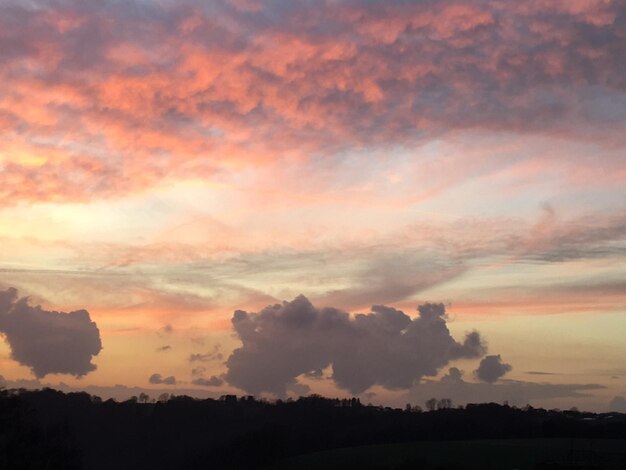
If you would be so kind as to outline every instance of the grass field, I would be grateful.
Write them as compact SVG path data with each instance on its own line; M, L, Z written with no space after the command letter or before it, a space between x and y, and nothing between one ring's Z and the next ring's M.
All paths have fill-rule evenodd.
M522 440L492 440L437 442L421 442L338 449L305 455L286 460L271 470L301 469L306 470L360 469L365 470L399 469L441 469L512 470L563 469L626 470L626 440L556 439L524 439Z

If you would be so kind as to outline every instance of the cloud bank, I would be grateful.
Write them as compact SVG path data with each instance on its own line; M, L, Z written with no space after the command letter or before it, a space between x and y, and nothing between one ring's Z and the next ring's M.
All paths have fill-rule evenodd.
M522 406L539 401L557 398L573 398L590 397L590 392L605 389L605 386L598 384L557 384L530 382L504 379L494 383L480 382L476 383L463 381L463 372L454 367L439 381L431 381L427 380L415 385L410 391L408 398L411 403L421 405L427 400L433 397L441 397L450 398L454 405L463 405L469 403L482 403L489 402L502 403L506 401L511 405Z
M7 0L0 5L0 137L4 155L0 202L10 204L20 200L79 200L113 195L152 186L167 177L216 176L226 167L223 154L232 162L260 164L292 156L335 155L349 148L414 144L445 132L471 129L564 135L578 140L594 134L623 142L626 102L623 53L626 6L619 0L564 1L440 0L370 2L366 0L269 2L255 4L254 14L229 0L171 2Z
M90 318L89 313L85 310L74 311L69 313L43 310L40 306L30 306L26 297L19 299L17 289L10 288L0 292L0 331L5 337L11 350L11 357L21 364L30 368L36 377L41 378L48 374L59 373L68 374L80 377L96 369L96 365L91 362L102 348L98 327Z
M626 398L623 397L625 396L616 396L610 401L609 406L609 411L613 411L622 413L626 413Z
M485 354L486 348L478 332L468 333L461 343L454 339L447 328L444 304L426 304L418 306L419 316L413 319L401 311L381 305L373 306L370 313L352 316L336 308L315 308L308 299L302 295L289 302L269 306L258 313L250 313L240 310L233 313L232 324L242 346L234 351L226 361L227 371L225 378L228 383L254 394L269 392L283 397L297 382L298 376L305 374L311 375L332 365L332 379L337 386L358 395L376 384L392 390L410 388L414 382L425 376L433 376L451 360L461 358L478 358Z

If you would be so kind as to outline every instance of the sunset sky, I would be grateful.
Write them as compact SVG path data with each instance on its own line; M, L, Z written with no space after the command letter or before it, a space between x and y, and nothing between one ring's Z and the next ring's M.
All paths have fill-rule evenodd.
M0 333L0 374L7 384L66 384L72 388L127 386L150 390L196 390L200 396L255 393L270 397L318 393L396 405L449 395L454 402L503 400L549 407L607 410L613 397L626 396L626 8L624 0L415 0L1 0L0 5Z

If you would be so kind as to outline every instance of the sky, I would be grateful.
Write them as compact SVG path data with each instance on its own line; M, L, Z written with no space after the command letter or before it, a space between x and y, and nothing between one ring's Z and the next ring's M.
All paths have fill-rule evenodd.
M3 0L0 4L0 335L0 381L6 385L55 386L119 396L140 390L213 396L229 393L282 397L311 393L360 397L367 402L397 405L422 403L431 396L452 398L454 403L489 401L605 411L626 401L626 308L626 4L620 0L264 0Z

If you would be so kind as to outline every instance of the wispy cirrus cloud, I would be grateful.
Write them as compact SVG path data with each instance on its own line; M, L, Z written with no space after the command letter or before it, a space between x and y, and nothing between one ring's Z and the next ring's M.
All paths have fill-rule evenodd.
M436 297L455 302L455 307L465 312L491 312L512 309L547 313L558 311L614 310L623 307L623 275L620 261L626 254L624 219L620 214L598 213L569 217L552 208L545 208L532 220L508 217L476 218L466 217L439 222L428 220L383 229L378 235L367 230L367 225L339 234L331 240L314 239L287 227L267 227L267 244L261 238L255 245L238 245L234 241L226 253L218 249L222 242L208 238L206 243L181 244L177 241L155 245L131 245L120 243L51 243L29 239L3 239L5 261L24 259L25 252L40 262L39 253L50 257L59 269L7 268L0 270L0 283L25 289L62 307L76 308L86 303L99 311L118 312L118 318L144 317L157 318L166 323L178 318L217 314L225 317L231 308L252 308L303 292L312 299L350 310L367 307L374 303L415 302L425 292L439 289ZM131 254L134 261L120 264L119 259L129 260ZM237 232L245 239L245 229Z

